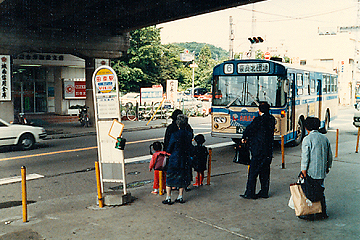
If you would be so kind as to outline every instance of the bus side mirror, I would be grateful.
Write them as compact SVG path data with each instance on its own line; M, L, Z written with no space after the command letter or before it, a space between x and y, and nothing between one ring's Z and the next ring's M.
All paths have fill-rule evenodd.
M283 84L283 90L285 93L289 93L290 89L290 86L289 81L290 80L286 79Z

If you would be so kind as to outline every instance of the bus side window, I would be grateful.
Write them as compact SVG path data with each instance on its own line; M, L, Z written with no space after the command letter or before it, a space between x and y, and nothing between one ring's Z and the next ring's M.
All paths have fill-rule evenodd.
M310 86L310 93L314 93L315 91L315 82L316 84L315 79L311 79Z
M327 91L327 76L323 76L323 83L322 81L323 87L323 93L326 93Z
M298 73L297 75L296 73L296 78L297 82L296 80L297 85L298 93L297 91L298 95L302 95L303 93L303 75Z

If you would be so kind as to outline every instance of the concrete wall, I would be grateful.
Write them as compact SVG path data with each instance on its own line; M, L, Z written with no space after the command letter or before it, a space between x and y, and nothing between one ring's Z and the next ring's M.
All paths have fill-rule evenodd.
M1 101L0 104L0 118L8 122L9 122L14 120L14 112L13 105L11 101Z

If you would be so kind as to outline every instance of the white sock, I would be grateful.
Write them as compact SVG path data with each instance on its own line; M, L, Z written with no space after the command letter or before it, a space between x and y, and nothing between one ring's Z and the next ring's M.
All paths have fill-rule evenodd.
M182 195L178 195L177 199L182 199Z
M172 197L168 196L167 195L166 200L171 200L171 198Z

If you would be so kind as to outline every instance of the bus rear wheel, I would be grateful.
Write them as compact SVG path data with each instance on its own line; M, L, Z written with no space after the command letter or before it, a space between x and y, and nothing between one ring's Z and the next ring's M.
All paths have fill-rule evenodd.
M302 119L299 119L298 124L297 122L296 133L296 137L294 141L293 139L293 145L296 146L300 144L301 143L305 133L304 124Z

